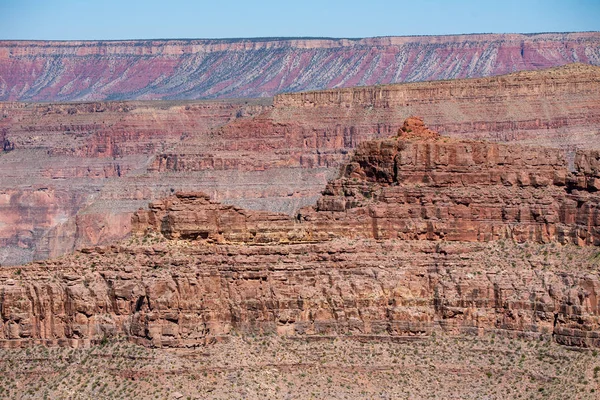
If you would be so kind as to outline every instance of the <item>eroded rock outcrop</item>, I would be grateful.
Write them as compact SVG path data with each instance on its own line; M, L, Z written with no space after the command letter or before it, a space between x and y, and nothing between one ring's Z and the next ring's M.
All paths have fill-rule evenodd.
M0 139L5 138L9 151L0 150L0 187L11 200L0 204L0 264L18 264L60 255L77 248L108 243L129 233L131 214L140 207L177 191L203 191L214 200L247 208L294 214L301 208L314 203L323 187L337 172L358 144L371 139L395 136L409 115L422 115L433 129L453 138L485 139L558 147L564 151L571 168L575 168L576 150L596 148L600 126L600 67L577 64L560 68L488 78L338 89L315 92L282 94L273 99L181 102L105 102L50 104L0 103ZM39 196L38 190L54 193L55 205L50 207L29 199Z
M262 211L247 210L233 206L211 201L206 194L195 192L179 192L174 195L162 200L150 204L148 211L142 210L135 213L133 217L133 231L138 235L153 232L159 233L170 239L206 239L213 243L234 243L255 244L278 243L288 244L297 242L318 241L328 238L326 233L316 231L307 224L302 224L285 214Z
M350 334L368 337L428 335L437 331L459 334L490 332L528 337L548 336L565 345L600 346L598 199L585 159L591 155L578 156L580 170L570 173L560 152L475 141L460 141L437 136L417 119L410 121L397 137L362 144L339 178L329 183L316 207L302 209L298 216L246 210L214 202L201 193L178 193L137 212L132 223L139 236L119 245L91 248L56 260L0 270L0 345L8 348L36 343L77 346L93 344L108 336L118 335L148 346L196 346L236 332L305 336ZM407 126L421 127L407 138Z
M369 337L427 335L439 330L458 335L490 332L527 337L552 336L560 343L582 346L599 346L598 294L600 287L597 265L590 261L591 248L541 246L450 244L415 241L335 240L311 244L250 246L193 244L185 242L99 248L65 258L20 268L3 269L0 274L2 307L0 326L0 347L28 346L34 343L79 346L101 342L102 338L118 335L145 345L183 347L200 345L233 333L273 333L302 336L351 334Z
M227 241L255 242L256 233L269 231L273 237L286 237L279 230L288 231L290 236L304 241L327 231L328 237L383 239L467 241L485 241L509 239L519 242L533 241L541 243L556 242L563 244L600 245L600 197L597 193L596 152L580 152L577 157L577 170L572 173L562 152L556 149L537 149L523 146L454 139L443 137L426 127L420 117L407 119L395 138L365 142L359 145L349 164L343 166L341 178L329 182L316 206L302 209L294 218L270 213L248 213L233 207L212 203L201 194L180 193L161 202L152 204L149 210L136 213L136 231L143 232L148 229L173 237L207 236L216 235Z

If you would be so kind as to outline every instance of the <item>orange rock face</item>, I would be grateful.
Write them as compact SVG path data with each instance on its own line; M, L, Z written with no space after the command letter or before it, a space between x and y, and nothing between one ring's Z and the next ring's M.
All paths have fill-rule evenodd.
M577 159L578 171L570 172L560 151L436 137L417 120L409 120L407 126L420 127L425 136L400 137L363 143L335 181L330 182L316 206L303 209L295 216L239 208L214 202L201 193L177 193L135 213L132 224L139 236L128 244L91 248L57 260L0 270L0 347L16 347L34 344L86 346L111 336L122 336L146 346L193 347L236 332L301 336L350 334L368 337L428 335L437 331L456 334L491 332L529 337L547 336L565 345L600 346L599 276L597 266L600 241L599 197L595 186L597 153L581 153Z
M2 314L0 318L0 347L28 346L35 343L66 346L85 346L100 342L104 337L121 336L138 343L150 346L184 347L200 345L230 334L273 333L299 336L349 334L368 337L428 335L435 331L453 334L474 334L486 332L527 337L551 336L559 343L581 346L599 346L598 333L600 329L597 300L600 287L597 271L591 262L589 248L520 247L512 244L499 246L419 241L332 240L328 242L254 246L236 245L212 245L184 241L132 246L101 247L54 261L0 271Z
M427 139L393 140L366 143L359 147L353 160L345 169L345 177L329 183L316 209L331 212L329 224L340 225L340 231L363 231L375 239L417 239L463 241L486 241L507 238L520 242L529 241L599 245L600 208L596 185L597 179L581 170L571 173L561 152L549 149L537 150L525 147L481 142L425 138ZM585 158L589 153L581 152L577 159Z
M398 136L404 139L409 139L414 138L424 140L431 140L439 138L439 133L431 130L425 126L424 122L422 117L414 117L414 116L406 119L402 127L398 132Z
M151 203L148 211L141 210L135 213L133 219L133 230L138 234L143 234L154 231L160 233L170 239L183 239L187 240L206 239L213 243L239 243L254 244L304 242L323 238L323 236L285 214L262 211L252 211L211 201L208 196L202 193L188 192L178 192L173 196Z

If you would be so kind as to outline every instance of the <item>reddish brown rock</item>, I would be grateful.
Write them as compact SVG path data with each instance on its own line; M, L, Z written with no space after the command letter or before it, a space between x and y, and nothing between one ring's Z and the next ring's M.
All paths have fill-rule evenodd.
M130 232L132 212L150 200L168 195L173 188L186 189L189 184L197 188L192 176L155 178L146 170L157 153L175 145L188 135L206 135L212 127L219 126L233 119L258 113L264 105L259 101L232 101L227 103L217 102L176 103L160 102L152 104L141 102L119 103L45 104L27 104L8 103L0 104L0 127L0 131L11 144L11 151L0 151L0 195L5 200L0 202L0 263L6 265L57 256L81 247L114 241L122 238Z
M518 242L533 241L541 243L551 242L600 245L600 197L596 192L594 171L585 160L594 160L594 152L583 152L578 157L578 170L572 174L561 151L554 149L536 149L523 146L454 139L440 136L426 127L421 118L411 117L404 124L397 138L366 142L359 145L349 164L342 168L342 177L328 184L315 208L303 208L295 218L268 213L248 213L230 206L223 206L211 202L203 195L181 193L136 214L136 231L145 232L147 228L170 236L228 238L234 241L255 242L257 232L280 236L282 229L301 241L327 231L327 237L416 240L483 241L510 239Z
M200 242L176 241L136 246L91 249L56 261L0 271L1 314L0 319L0 347L28 346L34 343L65 346L85 346L102 341L104 337L120 336L144 345L162 347L196 346L233 333L273 333L298 336L351 334L364 337L428 335L438 330L451 334L476 334L486 332L525 337L551 336L560 343L579 346L600 346L600 325L597 300L600 280L587 248L531 245L525 249L516 245L431 244L426 241L335 240L311 244L249 246L204 244Z
M433 137L421 124L425 137L395 138L363 143L337 180L330 182L316 208L303 209L297 217L218 204L200 193L177 193L136 213L132 226L141 235L117 246L89 248L57 260L0 270L0 345L7 348L39 344L83 347L116 335L147 346L188 347L238 332L299 336L352 334L369 338L428 335L439 330L451 334L475 334L490 332L511 336L552 338L559 343L576 346L600 346L600 331L598 255L600 216L597 193L587 183L586 171L569 172L564 159L558 150L537 150L520 146Z
M438 240L485 241L508 238L521 242L525 241L600 244L600 196L596 194L595 178L581 170L573 174L569 172L566 162L560 151L548 149L539 150L518 146L440 138L436 140L389 140L365 143L358 148L353 160L344 170L344 177L329 184L318 204L317 212L327 211L331 214L325 225L339 225L340 232L353 231L379 239L397 238Z
M170 239L183 239L187 240L204 239L218 243L244 243L251 244L304 242L327 239L326 234L314 231L285 214L262 211L252 211L229 205L225 205L211 201L207 195L202 193L196 193L178 192L173 196L150 204L148 211L140 210L133 215L133 231L138 234L145 234L152 231L160 233Z
M403 139L409 139L416 138L422 140L431 140L439 138L439 133L431 130L427 127L425 125L422 117L417 117L413 116L406 119L402 127L398 132L398 136Z
M0 186L13 200L0 206L0 219L14 221L0 226L0 264L17 264L58 255L79 247L108 243L128 231L129 216L141 206L178 191L202 191L214 200L247 208L295 214L300 208L314 203L327 180L333 178L352 150L360 143L373 138L395 136L409 115L424 116L432 130L454 138L488 139L561 147L574 170L576 148L592 149L597 145L600 126L600 75L598 68L579 64L557 69L481 79L416 83L277 95L271 108L270 100L206 102L107 102L51 104L0 103L0 135L7 144L7 151L0 151ZM30 200L40 189L56 193L56 203L49 208ZM598 182L589 177L589 186L598 187ZM102 234L84 233L99 228Z

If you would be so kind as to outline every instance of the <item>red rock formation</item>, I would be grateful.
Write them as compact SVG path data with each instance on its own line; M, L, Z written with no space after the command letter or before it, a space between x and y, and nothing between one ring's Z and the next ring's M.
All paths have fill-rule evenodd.
M0 264L16 264L60 255L82 246L110 242L125 237L130 231L131 213L152 199L166 196L173 187L184 189L195 182L192 177L164 178L150 177L146 170L156 153L169 149L190 135L207 136L210 129L239 117L247 117L262 110L262 102L232 101L227 103L219 102L174 103L160 102L150 104L141 102L119 103L39 104L5 103L0 105L0 127L5 143L10 143L10 151L0 151L0 194L5 200L0 203Z
M456 334L491 332L530 337L546 336L566 345L600 346L598 246L555 245L579 237L577 244L600 244L598 197L585 172L568 173L565 161L557 151L528 149L524 147L436 138L415 119L412 126L420 127L425 137L396 138L364 143L338 179L330 183L316 209L304 210L296 219L283 214L243 210L210 201L204 194L179 193L138 212L133 223L139 233L162 232L170 239L152 233L138 238L140 242L90 249L56 260L0 270L0 347L16 347L34 344L86 346L117 335L147 346L193 347L220 336L236 333L272 333L297 336L351 334L369 337L427 335L437 331ZM530 241L526 246L499 239L506 237ZM510 205L501 187L517 198ZM546 225L546 237L531 226ZM563 226L565 235L551 234ZM567 211L573 198L577 204Z
M489 332L530 337L551 336L560 343L581 346L598 346L599 321L597 299L600 281L585 249L529 246L525 251L511 244L503 247L435 244L424 242L362 241L355 242L335 240L326 243L266 246L179 244L100 248L57 261L0 271L2 314L0 320L0 347L28 346L34 343L68 346L85 346L118 334L143 345L183 347L195 346L231 333L274 333L299 336L349 334L370 337L427 335L438 330L457 335ZM567 268L565 251L569 254L572 270Z
M398 132L398 136L403 139L417 139L422 141L425 140L434 140L439 138L439 133L431 130L427 127L425 125L422 117L417 117L413 116L406 119L402 127Z
M263 212L249 214L239 209L210 202L205 195L181 193L150 206L150 210L137 212L134 225L137 232L144 232L148 229L163 233L168 237L203 238L248 243L297 240L302 241L334 237L343 238L467 241L484 241L511 239L520 242L529 241L600 245L600 196L596 194L598 180L589 164L596 161L597 152L584 152L577 156L579 170L572 174L561 151L554 149L536 149L521 146L445 138L427 128L419 117L411 117L405 121L396 138L366 142L359 145L351 161L342 170L342 178L329 182L315 208L302 209L295 218Z
M310 121L313 127L328 127L332 130L335 120L340 127L353 127L353 140L394 132L409 115L419 115L425 117L432 129L448 136L499 141L518 141L531 144L565 148L582 147L594 148L598 142L597 134L600 122L600 77L600 69L583 64L573 64L565 67L547 70L543 72L521 72L493 78L413 83L409 84L324 90L311 92L282 94L274 98L273 120L280 124Z
M600 197L596 193L596 178L579 171L571 175L559 150L536 150L526 147L470 141L458 141L441 138L432 139L427 132L425 139L387 140L360 145L352 162L345 169L343 178L329 183L317 207L317 215L323 211L332 213L322 223L324 228L340 233L351 232L359 237L371 237L377 239L394 239L468 241L486 241L507 238L520 242L529 241L600 245ZM314 221L314 213L308 212L307 217Z
M95 42L0 41L0 100L41 101L122 100L224 98L269 96L283 92L438 79L449 79L497 75L522 70L540 69L576 62L600 65L600 33L578 33L522 35L516 34L458 35L454 36L390 37L359 39L276 39L162 40Z
M0 152L0 187L15 198L1 207L0 218L19 222L15 225L0 225L0 239L5 246L0 251L0 263L12 264L59 255L78 247L106 243L128 231L130 215L141 206L176 191L203 191L215 200L246 207L294 214L299 208L313 203L325 184L348 158L348 153L360 143L373 138L394 136L408 115L423 115L434 130L455 138L489 139L559 147L566 150L569 162L574 169L575 149L597 147L600 124L600 68L578 64L539 72L524 72L500 77L469 80L430 82L278 95L272 108L269 101L185 102L128 102L49 104L0 103L0 133L13 150ZM45 188L61 195L52 211L26 200L38 190ZM19 237L32 237L27 241L18 246Z
M289 216L285 214L262 211L252 211L211 201L208 196L202 193L179 193L157 202L151 203L148 211L141 210L134 214L133 221L133 229L135 233L142 234L151 231L159 232L170 239L184 239L188 240L203 239L218 243L250 243L254 244L303 242L325 239L326 235L311 230L295 221Z

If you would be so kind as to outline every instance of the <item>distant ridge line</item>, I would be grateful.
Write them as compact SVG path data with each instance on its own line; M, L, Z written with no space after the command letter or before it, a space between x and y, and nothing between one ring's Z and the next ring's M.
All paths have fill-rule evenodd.
M514 32L495 33L491 32L455 33L436 35L429 35L425 34L419 35L381 35L361 37L340 37L318 36L285 36L279 37L275 36L255 37L233 37L229 38L225 37L217 38L193 38L189 37L175 38L134 38L112 39L53 39L49 40L39 39L0 39L0 43L5 42L55 42L59 43L64 42L106 42L110 43L129 42L133 41L140 42L157 42L180 41L206 41L229 42L245 41L256 42L307 40L342 40L359 41L365 39L396 38L421 38L444 37L476 36L483 35L521 35L526 36L549 35L557 35L595 33L600 34L600 31L549 31L545 32L530 32L526 33Z
M301 38L177 39L155 39L108 41L0 41L0 101L57 102L112 100L179 100L270 97L280 93L409 82L493 76L519 71L543 69L576 62L600 66L600 32L568 32L564 33L507 34L477 34L430 36L387 36L367 38Z

